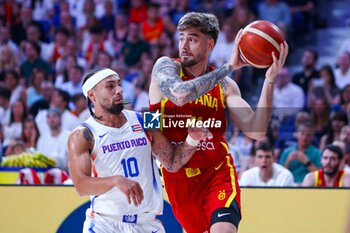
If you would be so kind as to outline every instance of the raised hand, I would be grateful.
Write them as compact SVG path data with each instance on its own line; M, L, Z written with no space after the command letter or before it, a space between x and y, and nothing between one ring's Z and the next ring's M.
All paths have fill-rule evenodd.
M240 29L237 34L235 38L235 45L232 51L231 57L228 64L232 66L234 70L238 69L244 66L248 66L249 64L242 60L241 56L240 55L239 46L242 36L243 29Z
M285 40L284 42L280 44L281 52L280 50L280 55L278 59L277 58L274 52L272 52L273 62L266 72L265 77L265 78L271 82L274 82L278 74L283 67L285 63L286 57L287 57L289 48L287 43Z
M121 176L117 176L117 179L116 186L120 191L126 195L128 202L128 204L131 204L132 201L135 206L139 206L144 198L143 191L140 186L138 182L132 180Z

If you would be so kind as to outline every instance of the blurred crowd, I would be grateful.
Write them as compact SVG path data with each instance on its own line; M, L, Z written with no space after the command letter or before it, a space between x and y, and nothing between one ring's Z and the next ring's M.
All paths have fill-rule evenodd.
M215 47L210 56L211 65L218 67L227 61L235 44L234 39L239 29L258 19L268 20L279 26L291 47L291 52L297 47L303 35L307 35L320 25L317 1L307 0L292 1L270 0L138 0L2 0L0 6L0 152L2 156L8 156L27 151L38 151L54 159L58 168L68 171L67 141L69 132L90 116L86 106L86 99L82 93L81 84L83 73L91 68L108 67L114 69L120 76L122 80L123 95L126 107L138 111L148 108L148 90L152 68L156 59L162 56L177 57L178 32L176 26L180 18L189 11L211 12L217 16L221 25L219 38ZM350 128L349 124L350 108L350 38L339 46L338 59L332 64L317 64L318 52L312 49L305 50L300 60L300 72L290 73L288 66L281 71L275 84L273 117L266 139L274 148L273 161L278 162L285 166L285 162L289 157L288 150L312 150L315 155L315 165L320 168L321 150L328 144L339 141L346 157L341 167L350 165ZM258 143L243 135L232 124L228 129L227 135L240 174L254 166L254 149ZM233 73L232 77L238 84L244 97L248 98L254 88L263 77L261 71L248 67ZM300 183L306 174L293 174L295 182Z

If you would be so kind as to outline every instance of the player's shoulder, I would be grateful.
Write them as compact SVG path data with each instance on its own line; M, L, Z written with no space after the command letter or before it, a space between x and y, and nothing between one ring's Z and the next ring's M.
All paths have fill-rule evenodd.
M93 134L90 129L85 125L83 124L78 126L70 133L69 137L69 141L89 142L90 143L94 141L94 137Z
M154 66L154 67L158 68L166 66L179 67L180 65L179 61L176 59L165 56L161 56L163 57L158 58Z
M236 82L231 78L227 76L224 79L219 82L219 84L222 90L224 95L226 96L231 95L241 95L240 90Z

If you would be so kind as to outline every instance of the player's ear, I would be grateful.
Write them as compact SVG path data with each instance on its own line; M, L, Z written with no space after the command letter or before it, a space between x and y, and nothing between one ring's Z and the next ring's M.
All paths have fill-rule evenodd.
M215 43L214 39L209 39L208 42L208 48L210 52L212 51L215 45Z
M93 91L91 90L90 89L87 93L89 99L93 102L97 101L96 100L96 98Z

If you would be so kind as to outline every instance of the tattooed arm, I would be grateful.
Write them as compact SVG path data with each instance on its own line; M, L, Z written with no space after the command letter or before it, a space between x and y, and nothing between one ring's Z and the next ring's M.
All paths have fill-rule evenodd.
M190 160L197 149L197 146L190 146L185 140L182 144L175 146L171 145L171 144L166 137L164 137L160 131L153 130L148 132L152 135L152 152L161 163L165 167L167 171L172 172L176 172L186 164ZM200 140L204 140L212 136L209 130L205 128L189 128L189 135L194 139Z
M127 196L129 205L132 201L136 207L143 199L143 193L140 185L136 182L122 176L118 176L113 174L109 177L91 177L91 168L92 164L91 159L90 152L93 148L94 144L94 139L89 129L84 126L79 126L70 134L68 142L69 165L71 178L73 179L74 185L79 195L100 195L108 191L114 187L116 187Z
M219 68L209 73L203 75L191 80L185 81L180 80L180 65L178 62L174 61L167 57L162 57L158 59L153 68L152 75L152 79L149 94L150 92L150 98L151 104L158 103L164 96L171 100L174 104L181 106L187 103L196 99L209 91L232 70L232 65L226 64Z

